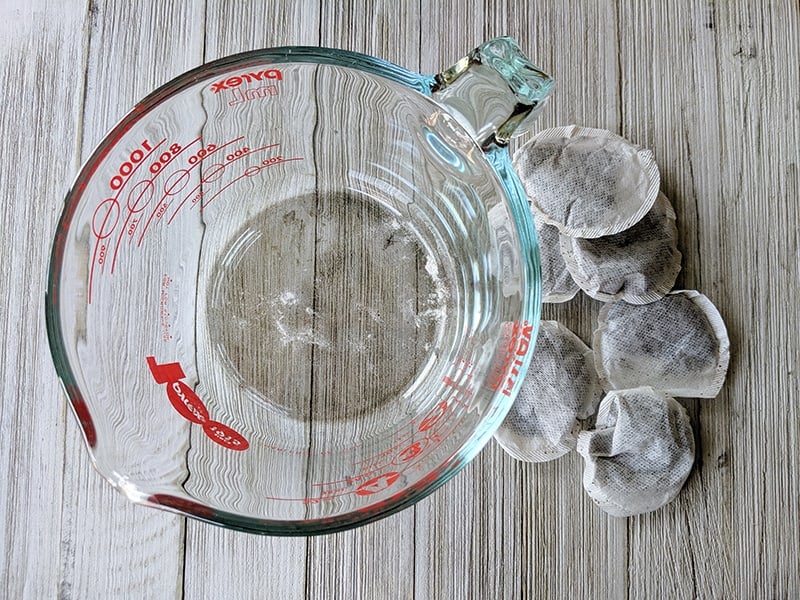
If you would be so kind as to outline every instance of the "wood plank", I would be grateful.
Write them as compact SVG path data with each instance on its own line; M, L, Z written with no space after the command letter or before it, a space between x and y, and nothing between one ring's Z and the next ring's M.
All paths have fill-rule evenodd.
M0 328L6 347L0 359L0 429L0 470L3 490L0 503L0 596L11 598L50 598L67 591L59 583L59 553L62 525L59 507L63 498L62 475L66 419L72 421L57 382L48 349L42 307L51 237L63 197L78 161L75 141L80 131L86 12L81 3L67 3L57 6L41 1L19 6L4 3L0 8L0 68L6 85L1 89L0 134L5 149L0 169L4 201L0 214L2 266L0 273L0 297L4 298Z
M307 540L303 538L285 538L265 537L228 530L189 520L187 524L184 591L187 598L205 598L208 594L208 582L213 580L219 589L236 598L305 598L307 583ZM285 45L319 45L319 2L278 3L209 1L205 13L215 17L205 22L204 62L239 52ZM262 239L270 241L283 235L284 243L308 241L301 222L295 220L279 234L262 231ZM247 364L255 370L258 351L249 356ZM259 289L258 281L242 281L250 289ZM261 286L266 294L271 284L268 275ZM298 128L312 126L298 118ZM313 260L313 225L309 249ZM293 385L302 385L293 378ZM285 276L280 281L289 282Z
M761 5L738 2L715 6L721 151L710 172L718 168L720 185L708 206L701 206L702 231L703 283L713 290L728 324L733 352L731 374L720 406L708 407L710 421L727 419L731 442L707 458L713 468L715 464L730 483L730 508L733 533L729 549L736 596L797 597L800 593L800 503L798 471L800 456L797 429L800 419L797 367L800 356L800 307L792 300L800 287L798 263L798 149L800 145L800 108L797 103L798 63L800 59L800 16L795 2L773 2Z
M370 310L381 319L387 318L374 311L382 308L398 314L403 295L416 294L416 264L409 244L390 239L385 244L378 230L384 226L372 209L356 210L357 205L344 205L338 197L322 196L319 205L319 243L317 257L318 291L315 307L325 319L366 328L361 338L369 342L367 354L352 353L318 357L315 366L320 377L315 377L316 414L325 407L335 408L338 391L323 374L338 370L361 390L363 396L378 402L393 386L405 384L416 353L398 347L409 340L387 340L394 349L382 342L376 345L370 341L385 338L378 329L368 341L370 324L363 311ZM354 594L366 598L413 598L414 544L414 513L412 509L358 529L309 540L307 598L346 597ZM320 45L349 49L377 56L414 70L419 64L418 38L408 33L419 31L419 3L407 1L395 2L382 1L369 5L355 2L323 3ZM382 149L383 139L365 139L363 157L356 153L341 156L344 169L360 164L364 173L368 172L369 153ZM364 374L370 360L378 360L390 370L378 379L379 387L364 387ZM331 123L342 107L320 106L320 119ZM383 287L404 276L408 277L409 289L392 291ZM372 241L364 237L362 226L378 227ZM384 255L385 267L366 260ZM397 359L387 361L381 353L394 352ZM371 272L375 279L358 281L359 277ZM350 114L357 114L360 105L353 103ZM319 137L321 146L332 140ZM389 264L395 271L387 271Z
M702 236L711 234L708 225L700 221L700 210L708 210L719 193L719 182L710 164L719 159L720 140L716 115L717 90L715 72L716 53L714 30L707 26L714 19L706 3L696 2L678 18L660 6L623 5L620 10L620 36L622 79L623 134L637 143L653 149L662 174L662 188L673 203L678 217L679 245L683 253L683 270L676 285L701 290L719 303L713 289L704 289L701 267L714 255L699 249L712 241ZM725 469L718 468L717 459L728 446L729 422L724 413L722 400L699 402L685 401L692 416L698 444L698 461L686 488L676 502L654 513L630 519L630 589L634 595L645 597L663 595L702 597L731 596L730 531L730 485ZM658 560L665 565L663 572L655 573L651 566ZM654 26L665 35L652 36ZM702 154L692 151L702 143ZM722 510L707 510L718 503Z
M503 530L495 531L494 523L482 518L493 508L497 497L485 498L474 488L482 483L474 472L481 467L492 469L493 465L487 464L485 450L474 462L466 467L442 488L416 506L414 561L415 597L449 598L482 597L514 597L514 582L503 577L500 590L495 588L494 569L499 566L493 559L500 546L495 546L495 533L501 536ZM434 11L433 17L421 21L421 70L427 73L437 73L448 67L485 40L485 18L483 7L475 1L464 5L447 2L428 9ZM502 471L499 477L492 477L491 481L496 484L502 481ZM454 28L452 22L456 16L460 20L459 26ZM507 547L515 548L515 541L507 540ZM477 593L488 589L492 592L488 596ZM463 14L471 15L469 19L463 20ZM506 564L515 564L510 559Z
M131 594L141 596L176 597L181 596L184 530L183 518L131 504L91 470L83 443L70 419L65 457L61 579L61 586L71 597L96 598ZM84 105L81 155L85 159L111 126L140 99L156 87L201 61L202 38L195 25L199 22L198 7L159 6L131 8L123 5L99 6L93 4L88 13L88 55L86 96ZM184 53L173 52L176 47L184 48ZM151 23L161 23L161 28L152 28ZM159 422L157 428L168 426ZM85 542L88 536L94 543Z
M592 506L581 488L582 464L577 454L543 465L515 463L493 442L468 468L417 508L416 574L418 594L444 598L611 597L622 597L627 585L627 531L624 521L611 520ZM473 36L475 44L499 34L515 37L530 58L556 78L556 90L535 129L571 123L614 129L618 127L616 40L607 31L616 31L616 15L611 3L590 6L577 2L544 7L529 5L442 5L422 38L431 41L431 50L423 54L423 69L439 70L471 49L462 45ZM566 305L546 305L542 317L559 320L588 341L599 304L580 296ZM465 13L483 18L471 18L466 25L441 26L441 22Z
M417 505L415 588L416 597L445 598L521 598L526 585L520 535L525 519L519 505L520 482L518 465L504 458L502 449L491 443L478 457L452 480Z

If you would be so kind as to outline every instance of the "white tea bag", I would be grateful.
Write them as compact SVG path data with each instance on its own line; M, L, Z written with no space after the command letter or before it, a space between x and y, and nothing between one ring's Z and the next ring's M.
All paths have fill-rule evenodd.
M534 209L548 223L557 227L561 233L574 237L592 238L615 234L627 229L642 218L652 207L658 193L660 178L653 154L608 131L574 126L543 130L514 153L513 164Z
M519 460L534 462L543 462L557 458L574 448L577 433L579 428L578 419L585 419L593 414L602 395L602 391L593 364L591 351L574 333L555 321L542 321L540 327L530 368L517 397L507 417L495 434L495 438L509 455Z
M694 464L695 446L689 418L685 410L676 400L661 392L648 387L609 392L600 404L595 429L581 432L578 437L577 450L585 460L583 483L585 490L599 507L612 516L625 517L652 511L673 500L681 490Z
M694 397L713 398L718 394L726 376L730 353L728 334L720 314L708 298L696 291L675 291L650 304L634 305L621 301L604 305L598 316L598 329L594 332L593 343L597 372L605 389L623 389L647 385L677 397Z
M605 303L621 299L634 304L645 304L659 299L672 289L681 266L681 254L677 247L676 216L669 201L663 194L659 194L657 201L644 217L630 228L618 234L591 239L573 238L561 234L560 241L561 252L567 268L573 279L586 294Z
M568 270L561 252L559 230L555 227L547 224L541 218L534 214L534 221L539 245L541 261L543 303L556 303L565 302L573 298L577 293L579 288Z

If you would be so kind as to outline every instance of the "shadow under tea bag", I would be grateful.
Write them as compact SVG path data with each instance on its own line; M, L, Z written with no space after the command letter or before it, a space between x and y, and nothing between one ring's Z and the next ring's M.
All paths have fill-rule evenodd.
M519 393L508 415L494 436L507 453L518 460L533 462L545 462L559 457L573 449L579 427L578 420L587 418L593 414L602 395L602 390L597 378L592 359L592 351L571 331L555 321L542 321L540 327L530 368Z
M604 130L573 126L543 130L514 153L513 164L534 210L548 223L557 227L561 233L574 237L593 238L615 234L625 230L640 220L652 207L659 190L660 177L652 152L641 148L619 136Z
M695 291L675 291L650 304L633 305L620 301L604 305L598 316L598 329L594 332L593 341L596 368L604 389L624 389L646 385L678 397L692 397L713 398L718 394L725 379L730 355L729 340L724 323L718 311L707 297Z
M645 304L659 299L672 289L681 266L681 254L677 247L676 216L669 201L663 194L659 194L657 201L649 212L637 223L630 228L618 234L591 239L576 238L560 235L561 251L566 267L579 287L590 297L605 302L610 302L621 299L634 304Z
M600 508L612 516L625 517L652 511L673 500L681 490L694 464L695 444L689 418L685 410L676 400L661 392L648 387L609 392L600 404L595 429L579 433L576 450L585 458L583 484L587 493Z

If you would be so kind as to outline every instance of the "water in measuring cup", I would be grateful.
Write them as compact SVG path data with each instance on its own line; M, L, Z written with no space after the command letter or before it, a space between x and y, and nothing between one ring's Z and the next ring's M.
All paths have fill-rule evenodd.
M439 330L445 325L449 296L448 285L435 257L427 253L415 233L379 203L352 192L311 194L273 205L247 221L234 236L215 267L207 303L209 334L217 357L250 399L265 409L291 419L325 421L362 417L402 398L403 394L423 372Z

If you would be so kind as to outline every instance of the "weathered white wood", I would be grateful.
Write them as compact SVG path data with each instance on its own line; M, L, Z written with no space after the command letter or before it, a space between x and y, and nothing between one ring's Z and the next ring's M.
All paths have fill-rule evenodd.
M800 286L800 264L798 250L798 192L800 188L800 106L797 99L798 61L800 54L800 16L796 3L786 1L757 5L743 2L718 4L715 8L715 29L717 33L716 69L719 79L719 126L721 145L719 155L706 172L711 176L719 168L720 184L699 207L700 282L722 306L735 347L732 374L719 406L709 407L705 420L727 425L731 443L705 455L706 461L721 471L730 490L731 532L727 548L735 596L797 597L800 593L800 480L798 469L800 462L800 389L797 378L800 361L800 308L794 299ZM716 505L725 503L728 497L705 496Z
M0 490L0 597L51 597L67 592L60 583L59 550L62 546L62 480L65 437L66 407L48 352L42 306L51 235L64 193L78 161L75 139L79 138L83 74L85 70L84 47L85 7L79 4L56 6L39 1L17 6L0 5L0 71L5 82L0 91L0 138L4 150L0 165L0 186L2 201L0 251L4 265L0 268L1 330L6 346L0 357Z
M466 471L418 507L417 534L416 575L421 595L458 598L587 597L620 597L626 588L626 523L611 520L588 504L580 485L580 461L571 456L545 465L516 464L492 444ZM423 61L438 58L438 65L423 65L427 70L445 67L470 49L460 45L474 37L476 43L498 34L515 36L533 61L552 73L557 81L556 93L540 118L539 128L572 122L615 129L618 123L616 41L608 32L616 29L616 14L609 5L567 6L557 2L550 6L516 4L487 8L478 3L467 7L442 5L431 22L423 24L423 38L432 40L437 52L423 54ZM547 306L543 316L560 320L588 341L597 306L585 298L578 298L564 306ZM483 15L483 24L477 19L456 25L457 14Z
M307 540L303 538L279 538L255 536L191 521L187 522L184 588L186 598L209 598L209 582L213 582L216 590L232 598L275 598L298 599L306 597L307 559ZM232 2L210 0L206 6L205 40L203 61L208 61L242 51L286 45L319 45L319 5L315 3L292 3Z
M581 487L582 461L573 453L554 462L540 465L520 465L531 482L522 488L518 502L522 506L527 506L521 543L523 549L522 568L527 569L524 597L540 594L560 598L573 596L618 598L626 596L628 574L628 531L625 521L610 518L590 504ZM619 26L615 3L570 2L551 5L549 10L532 10L528 21L519 25L520 38L527 32L532 39L531 57L551 71L557 83L550 106L543 110L540 121L541 128L573 123L617 131L620 125L620 75L617 59L620 49L618 36ZM589 344L600 304L581 294L568 303L543 306L543 318L561 321ZM542 514L554 515L543 523L538 523ZM515 22L515 11L509 8L509 21Z
M519 597L521 581L508 572L518 563L514 556L520 550L517 540L518 527L496 517L510 517L515 521L513 511L500 510L506 501L515 498L500 454L485 452L444 487L417 505L414 556L415 596L420 597L483 598ZM483 41L489 28L484 8L480 2L446 2L430 7L431 15L420 22L422 43L425 50L421 55L423 72L435 73L449 67Z
M368 598L412 598L414 586L414 508L356 530L310 539L308 547L308 579L307 598L332 598L347 597L356 593ZM321 46L351 49L380 57L412 69L418 68L420 52L418 40L419 6L416 1L381 1L371 4L355 2L323 3L321 16L320 41ZM347 212L354 209L323 200L320 204L320 218L344 225L358 215L348 217ZM332 284L342 283L344 275L336 273L335 256L321 246L317 258L320 266L333 272L327 279ZM351 305L346 297L338 298L329 291L318 298L319 310L324 312L335 311L337 304ZM386 378L399 383L409 367L407 350ZM359 231L348 232L343 228L339 248L363 246ZM364 303L385 303L380 297L392 291L382 291L380 282L376 282L372 290L363 295ZM319 107L323 122L332 118L333 107ZM372 146L381 148L382 140L365 140L364 153ZM409 278L409 289L416 290L415 273L412 262ZM351 372L358 368L357 361L340 363L341 367ZM403 262L393 257L397 269L403 269ZM396 255L393 248L385 247L387 256ZM350 110L358 110L358 105L354 103ZM326 390L318 390L322 397Z
M684 267L677 286L703 290L714 302L720 303L719 289L711 286L723 277L715 256L722 241L712 226L722 208L717 167L721 145L718 120L707 118L716 113L719 96L716 72L718 31L714 7L700 1L686 6L679 16L655 4L646 8L633 2L620 7L620 63L622 71L621 133L654 151L662 172L662 188L676 207ZM692 414L697 444L698 463L683 493L675 503L656 513L630 519L629 576L631 593L639 598L672 595L679 597L734 597L730 556L732 487L724 457L730 442L730 424L723 395L719 400L698 402L684 401ZM662 577L653 577L651 565L658 560L663 566ZM737 334L724 305L720 306L733 337ZM734 370L726 391L735 383ZM654 28L664 35L648 35ZM713 263L715 274L707 269Z
M132 505L90 469L84 444L70 418L63 464L64 474L63 524L61 542L60 586L67 598L102 598L111 596L180 597L182 588L184 519L170 514ZM201 8L168 4L132 6L92 4L81 9L86 12L87 26L83 33L89 46L84 69L86 82L80 152L83 161L115 122L152 89L200 62L203 34L200 25Z
M119 2L82 4L18 3L0 8L2 89L0 187L3 191L0 287L5 352L0 360L0 473L0 589L4 597L208 597L225 592L232 597L320 598L743 597L800 597L800 463L798 366L800 355L798 220L800 108L797 101L800 15L793 2L521 2L379 3L373 7L325 0L320 2L233 2L138 4ZM662 172L662 187L675 205L684 260L681 285L703 291L717 304L729 327L733 353L729 379L718 400L688 401L698 444L698 465L677 501L657 513L627 520L610 519L593 506L581 489L582 463L575 454L544 465L515 464L494 443L450 483L412 509L358 530L311 539L264 538L225 530L130 504L92 470L73 418L67 413L50 362L41 310L50 240L64 195L80 163L124 111L157 85L195 65L233 52L282 44L320 44L370 52L409 67L435 73L489 36L509 33L558 81L554 98L541 115L540 127L572 123L608 128L654 150ZM599 304L583 298L545 309L545 317L561 320L588 342Z

